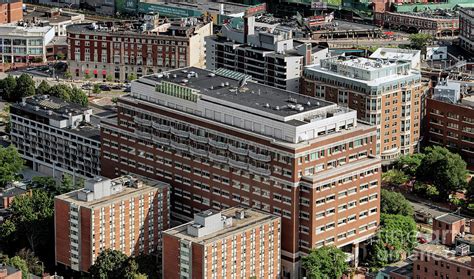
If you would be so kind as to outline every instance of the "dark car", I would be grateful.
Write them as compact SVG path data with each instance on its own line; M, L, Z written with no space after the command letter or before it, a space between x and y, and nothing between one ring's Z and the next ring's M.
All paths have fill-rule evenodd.
M105 85L100 85L100 87L99 88L103 91L111 91L111 88L109 86Z

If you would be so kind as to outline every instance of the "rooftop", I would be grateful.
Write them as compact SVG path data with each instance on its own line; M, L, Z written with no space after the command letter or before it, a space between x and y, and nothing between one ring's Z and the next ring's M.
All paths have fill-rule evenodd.
M85 188L77 190L57 196L55 198L81 206L91 208L104 206L122 200L148 193L153 188L163 189L169 187L167 183L155 180L151 180L141 176L133 175L134 176L126 175L114 179L98 178L93 178L85 181Z
M221 229L199 237L188 234L188 226L193 225L194 221L186 223L176 227L166 230L164 233L168 235L173 236L179 239L187 240L199 244L203 244L211 243L215 241L247 230L253 227L262 225L262 223L271 222L279 218L279 217L253 209L248 209L238 206L236 206L219 212L224 219L229 219L233 220L230 222ZM201 217L205 217L213 215L217 213L213 212L204 211L205 212L196 214ZM243 213L244 218L235 218L241 213ZM208 224L212 226L215 224Z
M449 213L447 213L447 214L439 216L440 217L435 218L436 220L444 223L451 224L455 223L459 221L465 220L465 218L455 214Z
M51 30L54 28L50 26L30 25L21 25L21 26L16 23L12 23L10 24L4 24L0 25L0 36L4 36L8 35L13 36L26 35L31 36L35 35L39 36L43 36Z
M471 256L467 255L463 256L457 256L455 251L454 250L450 250L447 246L440 244L431 243L427 243L418 246L414 249L422 253L426 253L440 257L441 257L447 260L470 266L471 264Z
M410 61L415 58L415 56L420 55L421 51L419 50L406 49L394 48L379 48L369 57L374 58L378 58L394 60Z
M260 84L249 80L243 82L244 75L229 70L219 69L215 72L194 67L192 67L182 70L175 70L168 72L170 75L157 74L143 77L139 82L143 79L158 83L163 81L183 86L195 90L202 98L211 97L222 101L221 105L225 105L226 102L281 116L288 116L297 114L303 111L307 111L335 105L336 104L323 100Z
M82 16L82 14L69 12L65 12L61 11L58 9L51 9L47 10L43 9L37 9L33 10L30 10L24 15L23 20L26 21L37 22L41 21L46 22L53 24L59 23L71 20L74 17L78 16Z
M171 7L197 10L202 12L206 12L206 11L215 13L220 11L220 4L224 4L224 15L231 15L245 12L250 6L248 5L230 2L224 1L216 2L218 1L203 0L188 2L183 1L177 2L161 2L154 0L145 2L148 4L157 5L168 7Z

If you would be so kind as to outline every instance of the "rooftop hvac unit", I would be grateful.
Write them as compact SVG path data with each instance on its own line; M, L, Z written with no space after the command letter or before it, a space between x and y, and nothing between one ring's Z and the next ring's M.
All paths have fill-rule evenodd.
M465 256L469 254L469 245L467 244L461 244L457 246L456 245L455 252L456 250L456 255L461 256Z

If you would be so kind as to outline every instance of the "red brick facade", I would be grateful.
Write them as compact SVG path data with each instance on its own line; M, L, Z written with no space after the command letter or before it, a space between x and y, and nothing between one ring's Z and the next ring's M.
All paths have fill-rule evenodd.
M4 24L16 22L21 21L23 18L23 2L20 0L13 0L9 1L4 1L0 2L0 24Z

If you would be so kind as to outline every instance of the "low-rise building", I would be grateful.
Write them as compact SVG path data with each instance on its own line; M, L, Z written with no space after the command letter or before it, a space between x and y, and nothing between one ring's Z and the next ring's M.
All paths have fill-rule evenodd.
M63 173L84 178L93 177L100 174L100 154L99 119L91 116L93 110L50 96L45 95L26 98L20 103L12 104L10 108L11 126L11 137L12 143L18 150L23 159L36 171L59 178Z
M0 192L0 209L4 209L9 208L15 198L19 196L32 194L31 193L31 191L12 185L7 185L7 187L3 188Z
M448 53L447 46L428 46L426 49L426 55L425 60L432 61L446 60L448 57Z
M100 253L106 249L118 250L128 256L136 256L143 254L161 253L162 241L162 232L169 227L169 196L170 192L169 185L163 182L147 180L141 177L133 176L123 176L111 180L100 177L86 180L83 189L60 195L55 197L54 218L55 222L55 263L63 265L77 271L87 272Z
M382 60L386 59L396 61L402 61L411 63L411 68L414 69L420 70L421 66L421 51L419 50L408 49L394 48L378 48L375 52L370 55L370 58L377 59L382 59Z
M465 49L469 51L474 52L474 8L464 8L459 10L459 34L460 46Z
M94 80L106 80L108 76L117 81L129 80L132 73L136 77L168 70L192 66L205 67L205 56L204 37L208 36L213 34L212 23L194 18L190 18L169 22L151 15L147 20L123 23L111 22L100 24L78 24L67 26L69 48L68 59L69 70L75 79L83 79L85 75L90 77Z
M220 212L209 210L194 214L194 221L169 229L163 233L163 278L171 279L190 278L200 279L209 278L280 278L280 244L281 226L279 217L253 209L246 209L242 207L233 207Z
M1 0L0 3L0 24L14 23L22 20L23 16L23 4L22 0Z
M63 10L56 8L52 8L48 9L35 6L34 8L28 9L24 16L24 22L32 22L36 24L48 25L53 27L55 31L55 36L67 36L66 27L73 24L78 24L84 22L85 18L84 14L68 11Z
M462 91L463 87L459 82L446 80L441 80L434 89L432 97L427 99L426 108L426 131L425 135L427 143L441 145L458 150L466 162L470 165L474 164L474 98L471 96L463 96Z
M34 63L42 63L46 62L46 45L53 40L55 33L54 28L50 26L41 26L32 24L20 23L16 23L12 24L8 24L0 25L0 69L4 71L12 67L22 67Z

